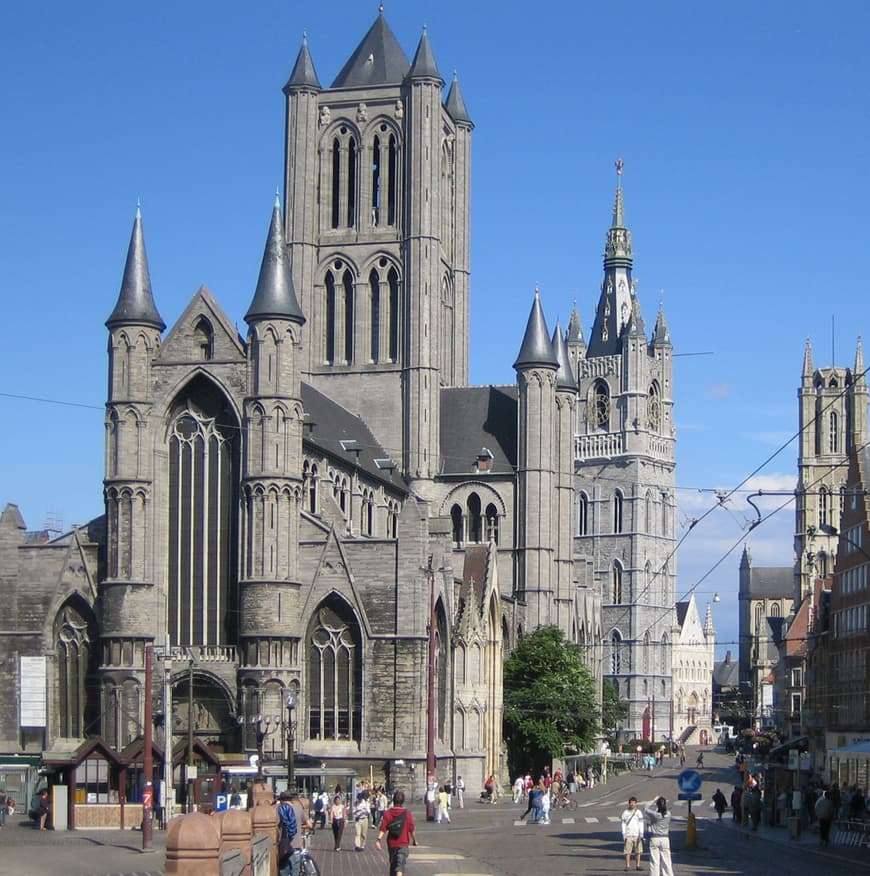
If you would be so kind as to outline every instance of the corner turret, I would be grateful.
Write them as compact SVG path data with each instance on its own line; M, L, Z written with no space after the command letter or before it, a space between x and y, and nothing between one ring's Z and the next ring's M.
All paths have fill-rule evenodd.
M530 368L539 367L558 369L559 363L553 350L541 304L539 291L536 287L535 296L518 356L513 366L518 371Z
M307 35L303 35L303 40L297 58L290 76L283 90L285 94L302 89L320 90L321 86L308 47Z

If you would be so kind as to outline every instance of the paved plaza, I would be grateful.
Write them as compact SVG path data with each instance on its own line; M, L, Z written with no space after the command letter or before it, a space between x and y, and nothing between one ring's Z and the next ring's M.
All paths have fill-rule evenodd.
M651 772L628 772L579 795L578 810L553 812L551 825L535 825L519 819L526 806L513 806L509 796L493 806L470 801L463 810L453 809L451 824L426 823L420 803L413 806L421 846L412 850L406 876L530 876L570 876L624 872L618 818L630 794L644 800L661 793L676 798L678 765L675 760ZM807 831L797 840L789 839L786 829L764 825L755 833L732 822L727 814L720 824L708 801L717 786L727 791L736 776L731 758L708 751L705 755L703 802L694 809L698 818L698 849L685 849L686 803L676 803L672 842L676 872L682 876L719 873L753 876L775 871L779 876L819 873L834 876L870 870L870 849L858 846L833 846L820 850L816 833ZM139 831L37 832L16 815L0 833L0 874L86 876L155 876L163 873L165 832L156 831L154 851L142 853ZM373 829L365 851L354 852L352 836L346 832L341 853L334 852L330 830L316 832L310 847L323 876L388 876L386 853L375 850Z

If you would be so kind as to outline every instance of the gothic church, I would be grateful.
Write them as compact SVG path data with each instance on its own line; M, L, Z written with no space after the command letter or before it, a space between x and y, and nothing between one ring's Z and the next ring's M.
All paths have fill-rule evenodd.
M525 631L555 623L585 648L596 677L611 676L630 708L624 735L661 739L672 731L671 644L675 631L675 508L672 346L662 310L648 335L632 275L632 240L624 218L620 165L599 301L587 340L575 309L566 330L549 330L537 290L517 358L515 385L468 386L471 117L456 79L447 90L425 31L410 62L381 13L329 87L322 85L304 40L286 86L285 193L274 208L242 338L205 286L167 332L151 287L141 215L135 221L119 296L109 318L104 527L75 532L89 566L84 581L59 581L45 604L50 615L37 650L50 655L47 740L84 734L90 714L99 715L98 732L119 751L141 733L145 646L171 648L174 742L192 736L216 751L253 753L279 764L292 743L301 760L410 784L422 775L427 745L427 671L435 672L434 724L439 776L463 775L471 791L490 773L503 773L501 670L505 654ZM73 657L59 645L59 618L72 618L81 642Z

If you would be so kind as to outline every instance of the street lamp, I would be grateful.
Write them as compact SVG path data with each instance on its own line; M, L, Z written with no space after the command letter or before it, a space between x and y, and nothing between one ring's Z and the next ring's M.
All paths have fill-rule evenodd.
M293 718L293 710L297 707L299 700L299 692L292 688L286 692L284 702L288 712L287 732L288 736L288 790L292 791L296 789L295 780L295 724Z

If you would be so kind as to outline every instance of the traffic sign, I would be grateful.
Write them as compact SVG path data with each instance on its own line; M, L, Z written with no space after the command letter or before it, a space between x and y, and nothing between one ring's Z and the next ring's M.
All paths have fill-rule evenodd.
M219 793L215 795L214 802L214 812L220 812L228 810L228 795L225 793Z
M701 774L695 770L688 769L681 772L678 777L678 785L681 791L687 793L692 793L696 792L700 789L702 782Z
M703 795L699 792L694 792L690 793L678 793L677 798L681 800L695 801L703 799Z

